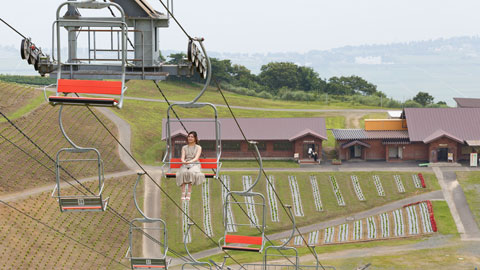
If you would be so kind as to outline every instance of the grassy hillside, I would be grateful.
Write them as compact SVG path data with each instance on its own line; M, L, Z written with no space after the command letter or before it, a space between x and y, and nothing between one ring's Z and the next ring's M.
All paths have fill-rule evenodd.
M0 134L6 138L0 137L0 168L2 172L0 176L0 193L19 191L44 185L50 182L54 177L48 169L53 170L55 163L50 160L14 128L8 122L2 122L0 126ZM104 168L106 173L111 172L125 170L126 166L121 161L118 156L118 149L112 138L94 118L86 108L80 107L70 107L64 109L64 118L65 128L73 141L80 146L89 147L96 147L100 152L104 161ZM71 147L61 134L58 122L58 108L45 104L31 112L26 116L20 117L14 121L16 125L53 158L62 147ZM80 162L78 163L64 163L64 167L71 171L75 177L80 178L97 174L96 165L91 162ZM100 117L115 134L117 132L115 126L99 113ZM76 158L93 158L91 154L77 154ZM60 158L71 158L74 156L65 154ZM25 153L7 140L7 139L23 149ZM45 168L33 159L37 159L47 167Z
M11 83L0 81L0 111L8 116L13 119L17 118L30 111L40 105L44 100L42 93L33 89L32 87L19 84ZM3 116L0 120L0 122L4 122Z
M410 196L439 189L437 181L433 174L424 174L427 184L427 189L415 189L411 175L414 173L372 172L305 173L273 172L267 174L275 176L276 181L275 186L282 201L286 204L294 205L288 181L288 175L295 175L297 179L304 213L304 217L295 217L299 227L328 220L336 217L347 216L352 213L369 209ZM220 181L210 181L210 194L215 194L210 197L211 216L214 239L218 239L223 236L221 185ZM166 220L177 220L177 222L168 222L170 245L175 248L181 248L183 236L181 221L181 212L177 209L172 209L172 203L164 198L162 209ZM203 224L203 206L200 186L194 186L193 191L190 212L194 220L199 224ZM290 228L291 224L279 204L279 212L280 222L271 222L269 209L267 211L267 235ZM192 251L197 251L214 246L198 229L194 228L191 235L195 241L189 245ZM317 179L324 210L320 212L316 211L312 189L309 178L310 175L315 175ZM229 172L231 179L231 190L243 190L242 183L242 175L250 175L254 178L254 172ZM330 175L335 176L345 201L346 206L339 206L335 198L329 178ZM180 204L180 190L172 180L162 181L162 185L173 198ZM366 201L359 201L356 196L349 175L357 175L359 179ZM380 177L386 196L382 197L378 196L372 177L374 174ZM241 209L233 209L233 214L236 222L249 223L248 218ZM399 194L392 174L397 174L401 176L406 192ZM266 182L263 178L253 191L262 192L268 201L266 191ZM248 228L244 228L239 231L249 235L254 235L256 231ZM257 216L261 210L257 208ZM238 199L243 201L243 197Z

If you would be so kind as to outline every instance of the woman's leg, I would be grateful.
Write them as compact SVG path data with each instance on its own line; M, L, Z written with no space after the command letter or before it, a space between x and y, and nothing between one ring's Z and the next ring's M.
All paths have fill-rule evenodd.
M190 200L191 196L192 186L192 184L188 184L187 191L186 199L189 200Z
M182 196L181 199L184 200L185 198L185 193L186 195L185 188L185 184L182 184L181 187L182 192Z

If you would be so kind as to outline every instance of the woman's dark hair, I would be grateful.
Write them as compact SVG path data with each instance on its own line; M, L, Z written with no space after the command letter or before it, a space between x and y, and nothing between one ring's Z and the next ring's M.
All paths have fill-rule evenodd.
M198 140L199 142L197 134L195 131L190 131L187 136L188 138L189 135L193 135L195 140L195 143L198 144Z

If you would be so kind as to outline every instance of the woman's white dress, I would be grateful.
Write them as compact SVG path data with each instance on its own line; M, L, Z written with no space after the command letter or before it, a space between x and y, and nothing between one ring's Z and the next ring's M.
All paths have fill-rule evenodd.
M195 162L190 164L185 164L181 166L179 171L176 174L176 182L177 186L181 186L183 184L187 184L198 185L202 184L205 180L205 175L201 171L201 167L200 163ZM185 161L189 161L195 158L196 154L201 150L201 146L197 145L192 146L186 145L181 148L185 153Z

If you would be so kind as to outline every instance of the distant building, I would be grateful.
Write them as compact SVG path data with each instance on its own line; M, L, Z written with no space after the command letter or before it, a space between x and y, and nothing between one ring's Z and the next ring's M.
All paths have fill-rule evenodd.
M400 119L401 115L402 115L402 111L400 110L398 111L388 111L389 120L390 119Z
M337 151L340 159L345 160L355 159L396 161L409 160L414 160L434 162L468 160L470 152L480 152L480 108L405 108L400 119L365 120L365 129L332 129L336 142Z
M462 108L480 108L480 98L454 98L457 104L457 107Z
M248 140L257 141L259 150L263 158L272 159L293 159L295 154L300 159L309 159L308 150L310 148L320 154L322 150L322 144L323 140L327 140L327 135L324 118L237 118L238 121ZM218 120L221 124L221 137L222 159L253 159L254 157L248 143L244 141L243 136L233 119L229 118L223 118ZM193 130L198 133L200 144L206 157L215 157L215 131L213 123L197 122L191 122L192 119L182 119L185 126L189 131ZM171 134L174 157L180 157L181 147L186 144L186 138L187 134L182 126L177 122L171 122ZM162 140L166 140L166 119L163 119L162 126Z

